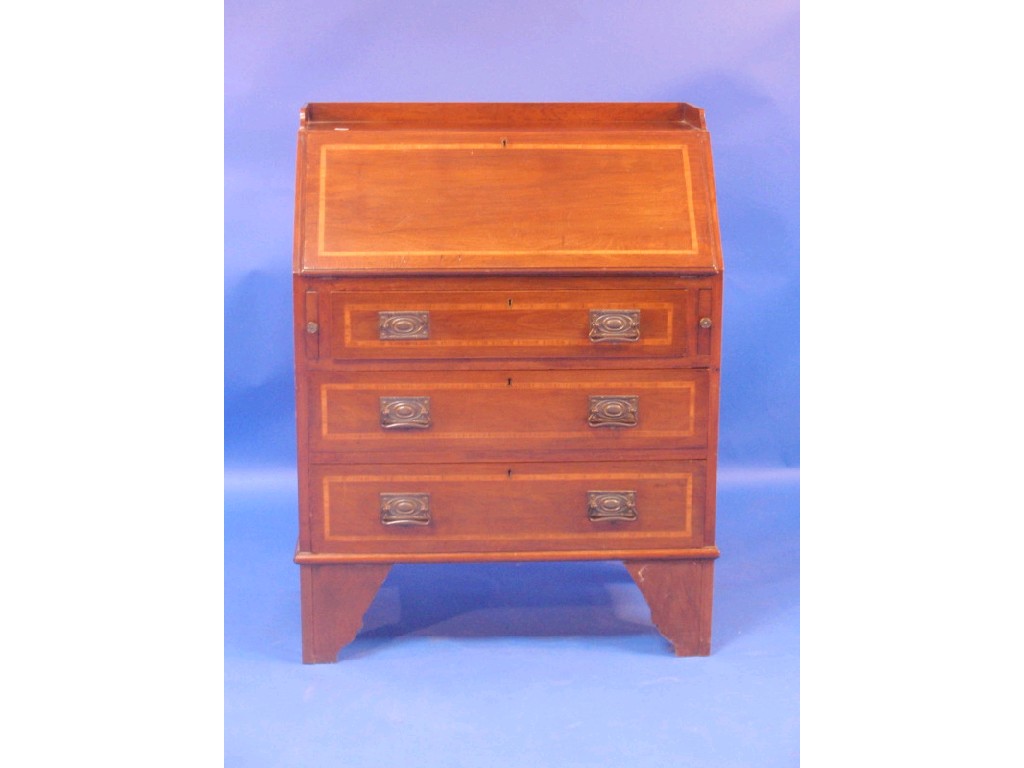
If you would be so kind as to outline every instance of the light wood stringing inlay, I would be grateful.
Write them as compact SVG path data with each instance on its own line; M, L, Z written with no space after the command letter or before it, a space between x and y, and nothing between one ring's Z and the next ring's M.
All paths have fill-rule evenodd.
M400 250L351 251L326 249L327 151L372 151L389 150L393 151L424 150L496 150L495 143L468 143L462 144L426 143L422 144L359 144L325 145L321 148L319 172L319 199L317 229L317 249L320 256L342 256L348 258L367 258L410 255L423 256L452 255L461 254L463 250ZM595 249L591 248L559 249L545 248L534 252L540 254L565 255L583 254L678 255L689 255L698 253L696 222L693 201L689 150L687 146L655 146L643 144L574 144L522 143L514 142L503 147L501 151L534 150L579 150L602 151L614 150L649 151L681 151L691 245L686 249ZM519 254L522 250L484 250L475 248L468 251L480 255L506 255Z
M376 339L356 340L352 334L352 312L361 310L375 312L380 311L380 304L355 304L346 302L344 306L344 339L346 347L365 347L384 348L402 343L422 347L499 346L504 347L527 346L573 346L591 348L594 343L585 335L577 339L525 339L521 338L444 340L428 339L406 340L397 339L387 340ZM662 337L653 337L641 330L641 337L633 346L669 346L673 343L674 305L667 302L634 302L630 308L641 310L641 328L643 329L643 310L661 309L666 313L666 334ZM389 305L389 310L402 311L422 310L427 311L448 311L509 310L508 306L498 302L481 304L442 304L430 302L420 302L413 308L400 307L396 309ZM520 312L542 310L577 310L589 312L592 307L589 303L517 303L510 311Z
M695 434L696 402L696 382L655 382L638 385L619 381L607 382L534 382L516 383L515 389L553 390L566 389L577 390L582 393L599 389L632 389L641 392L645 390L689 390L689 407L686 413L688 425L683 429L665 430L643 427L644 435L671 437L689 437ZM326 440L378 440L382 437L378 434L335 433L330 431L328 421L328 398L330 390L375 392L380 387L370 387L365 384L343 384L334 383L321 385L321 435ZM509 391L508 385L500 382L486 383L445 382L425 384L411 382L388 382L389 390L494 390ZM445 433L443 437L454 439L505 438L517 433L495 432L468 432L464 433ZM530 438L555 438L572 436L572 432L530 432Z
M525 472L517 472L506 478L476 475L440 474L365 475L327 476L323 478L324 539L331 541L372 541L389 542L395 540L394 536L347 536L332 534L330 528L331 519L330 490L331 483L369 483L379 486L384 483L400 483L406 486L420 482L513 482L526 480L560 482L568 480L590 480L603 483L607 481L634 481L642 479L666 479L685 480L684 513L685 527L680 531L629 531L630 538L656 538L674 534L686 536L692 535L692 512L693 478L692 473L666 473L622 472L535 474ZM595 532L545 534L540 532L520 535L506 534L502 538L514 540L533 540L570 541L582 539L593 539ZM443 540L454 540L485 543L490 541L491 537L466 534L444 535ZM425 492L421 489L414 492Z

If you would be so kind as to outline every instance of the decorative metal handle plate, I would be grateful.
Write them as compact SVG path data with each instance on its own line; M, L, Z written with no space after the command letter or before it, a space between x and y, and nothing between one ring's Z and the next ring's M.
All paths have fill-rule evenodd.
M431 427L430 406L430 397L380 397L380 424L383 429L425 429Z
M380 520L383 525L421 526L430 524L429 494L425 493L380 493Z
M429 311L379 311L378 315L379 321L379 339L384 340L390 340L429 339Z
M589 337L592 342L637 342L640 338L640 310L590 310L590 330Z
M625 491L588 491L588 518L593 522L618 521L631 521L636 520L638 515L635 491L629 490Z
M632 395L624 396L616 396L597 395L589 397L589 413L588 424L592 427L636 427L638 423L639 396Z

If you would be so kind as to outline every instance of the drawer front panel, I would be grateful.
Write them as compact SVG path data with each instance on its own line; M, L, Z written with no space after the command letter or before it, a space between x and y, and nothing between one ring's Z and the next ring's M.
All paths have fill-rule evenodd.
M644 549L702 545L706 479L705 461L640 463L614 462L543 464L477 464L404 467L400 465L315 465L311 471L314 551L328 553L520 552L569 551L576 549Z
M615 359L621 357L687 357L694 348L699 328L693 291L686 289L626 291L608 290L566 291L423 291L370 293L333 291L326 296L330 314L326 342L332 359L401 359L522 357Z
M528 450L570 450L591 453L610 450L704 448L708 437L708 373L703 370L469 371L457 372L415 371L322 373L314 374L310 432L311 450L327 452L438 453L443 451Z

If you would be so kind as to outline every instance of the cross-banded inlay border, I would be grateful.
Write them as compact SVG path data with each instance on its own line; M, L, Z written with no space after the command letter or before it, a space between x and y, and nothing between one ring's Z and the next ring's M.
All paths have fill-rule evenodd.
M416 348L439 347L471 347L562 346L591 348L595 344L585 335L579 338L533 339L519 337L491 339L481 338L434 340L427 338L415 340ZM670 302L641 301L634 304L636 309L653 311L660 310L665 312L666 332L664 336L658 337L648 334L635 342L635 346L671 346L674 342L674 319L675 305ZM380 348L384 346L379 337L359 340L354 338L352 314L359 311L379 312L379 304L346 303L343 310L344 341L345 347L367 347ZM448 312L499 311L506 307L498 302L486 303L454 303L420 302L417 306L420 311ZM589 330L589 320L592 303L546 302L516 303L515 312L540 311L568 311L577 310L587 313L583 320ZM386 342L386 346L393 347L400 339Z
M465 150L497 150L495 143L474 143L327 144L321 147L319 162L319 200L317 226L317 250L322 257L371 258L385 256L437 256L470 253L481 255L505 255L522 254L521 249L486 250L482 249L448 250L401 250L348 251L326 249L327 159L329 152L442 150L450 151ZM687 249L604 249L579 248L567 249L540 249L536 253L554 255L612 254L621 255L690 255L698 253L698 245L689 148L685 145L678 146L622 143L599 144L547 143L528 143L512 142L499 151L547 150L609 151L614 150L680 152L686 192L686 203L691 243Z
M368 475L325 476L322 482L323 506L323 533L325 541L358 541L395 542L394 536L366 535L340 535L331 533L331 496L330 489L332 484L370 484L382 490L386 485L397 489L396 483L409 489L408 493L426 493L429 489L416 485L421 483L466 482L491 483L528 481L559 482L582 480L597 482L656 480L682 480L685 486L682 494L684 525L683 529L663 529L655 531L630 531L629 538L662 538L667 535L691 536L693 525L693 472L626 472L538 474L518 471L511 480L506 481L498 477L473 474L416 473ZM593 540L595 533L591 531L584 533L540 533L502 534L502 540L523 540L566 541ZM476 534L446 534L437 540L488 543L492 537ZM442 509L436 509L437 516L443 515ZM352 514L354 510L346 509L346 514ZM377 510L369 510L372 515Z
M648 425L643 428L643 435L651 437L693 437L696 433L697 382L693 381L633 383L628 385L640 393L659 390L679 390L688 393L689 408L684 412L676 412L676 416L687 415L686 425L676 429L661 429ZM360 383L327 383L320 386L320 431L323 439L344 441L381 440L380 432L361 434L330 431L329 423L329 399L331 391L346 392L362 391L373 396L379 391L379 386ZM404 389L411 391L442 391L495 390L508 391L507 383L500 382L449 382L425 383L413 381L388 381L389 392ZM599 381L590 382L516 382L516 390L576 390L583 396L588 391L620 389L627 384L621 381ZM514 434L522 438L524 433L494 432L475 432L441 433L443 439L499 439ZM526 433L529 438L572 438L578 433L572 432L537 431ZM589 428L584 413L581 417L580 426Z

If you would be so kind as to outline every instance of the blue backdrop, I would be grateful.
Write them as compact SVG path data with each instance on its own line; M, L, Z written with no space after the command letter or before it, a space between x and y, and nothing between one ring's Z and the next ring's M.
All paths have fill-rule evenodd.
M225 454L226 746L229 766L381 765L407 757L417 765L618 765L796 765L797 746L799 374L799 215L798 2L760 2L484 0L227 0L225 22ZM303 667L298 662L298 568L289 562L294 542L294 408L290 301L295 145L299 108L308 101L686 101L705 109L713 147L725 268L719 517L720 548L712 658L680 661L667 655L627 580L597 564L517 568L419 567L393 570L349 659L333 666ZM624 742L607 712L622 704L642 709L646 701L654 707L648 719L626 718L633 730ZM529 718L544 715L560 727L547 733ZM592 614L567 617L568 606L592 606ZM490 698L497 685L508 693L501 701ZM574 708L594 716L569 717Z
M705 109L713 145L726 276L720 460L725 467L798 467L799 461L798 408L799 244L798 21L796 2L563 2L559 0L414 2L228 1L226 17L225 202L225 432L227 465L287 466L294 461L290 294L295 148L299 108L308 101L687 101Z

